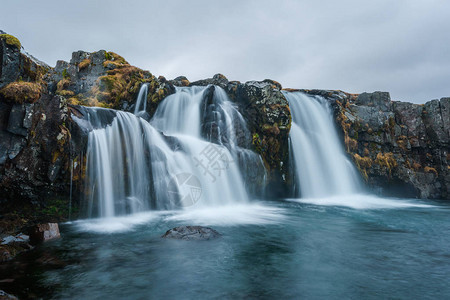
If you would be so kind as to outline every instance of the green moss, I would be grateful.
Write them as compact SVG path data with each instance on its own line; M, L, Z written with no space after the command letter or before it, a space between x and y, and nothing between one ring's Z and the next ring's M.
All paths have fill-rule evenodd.
M67 69L64 69L62 73L62 77L65 79L70 78L69 73L68 75Z
M19 40L15 37L11 35L7 34L0 34L0 39L4 40L7 45L13 46L19 49L21 48L21 44Z
M112 60L112 56L109 52L105 52L105 60Z
M252 143L254 147L255 150L259 153L263 152L262 151L261 144L261 140L258 133L254 133L252 137Z

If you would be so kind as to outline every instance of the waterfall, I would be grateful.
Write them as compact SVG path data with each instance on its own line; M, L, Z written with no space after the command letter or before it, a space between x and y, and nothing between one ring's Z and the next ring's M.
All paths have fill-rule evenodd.
M340 141L333 121L332 112L327 101L323 98L318 96L311 96L298 92L283 92L289 103L292 117L292 124L290 132L291 150L291 156L294 162L296 177L295 184L302 197L309 198L353 194L360 191L360 186L358 173L350 160L345 153L341 141Z
M249 198L246 185L243 178L248 179L250 174L264 174L264 168L260 157L246 148L250 145L250 134L242 117L221 88L212 86L206 87L189 87L177 88L176 92L162 101L150 123L139 117L141 102L146 100L147 85L143 85L139 93L135 109L137 115L126 112L99 108L83 108L85 118L73 118L88 131L88 139L85 186L86 186L87 210L90 217L110 217L154 209L174 209L195 206L215 206L248 202Z
M174 176L179 172L184 172L198 179L201 184L203 197L201 201L198 201L198 205L218 205L247 202L248 196L242 177L238 160L239 152L236 147L238 142L235 133L235 128L232 124L235 119L236 115L227 115L225 111L215 111L211 113L217 118L207 125L202 120L209 118L205 111L208 107L208 94L224 91L218 87L182 87L176 88L176 93L167 97L159 106L151 122L153 126L164 134L175 138L178 145L184 151L173 151L171 156L164 148L165 156L172 158L167 162L170 171L169 178ZM203 132L205 127L214 128L224 127L223 131L213 140L210 135L205 138ZM154 168L154 178L168 178L167 176L161 176L158 169ZM230 123L221 123L221 119L228 119ZM221 140L228 140L227 146ZM228 100L223 100L230 105ZM213 100L218 98L214 95Z
M112 123L104 128L93 129L88 136L87 163L87 171L86 184L88 196L88 212L90 216L110 217L130 213L135 213L149 208L150 182L148 158L145 153L149 148L149 143L143 137L144 129L147 125L145 121L129 113L117 111ZM95 113L104 109L92 109Z
M138 112L142 111L146 111L147 101L148 88L148 84L147 83L143 83L141 87L138 94L135 106L134 112L135 116ZM141 105L143 102L143 108L141 111Z

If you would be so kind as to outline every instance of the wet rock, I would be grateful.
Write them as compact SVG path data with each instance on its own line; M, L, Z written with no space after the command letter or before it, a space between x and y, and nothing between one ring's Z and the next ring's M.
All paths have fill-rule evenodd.
M0 262L8 261L12 259L19 254L25 251L29 250L33 248L30 244L29 236L21 233L20 234L7 236L2 239L0 245Z
M246 121L252 136L251 137L252 149L262 157L265 166L268 172L268 190L275 196L285 197L289 196L289 189L291 177L288 167L289 163L289 149L288 138L291 125L291 117L288 103L281 91L281 85L275 81L269 80L262 81L251 81L244 84L237 82L228 82L227 91L230 97L238 106L238 108Z
M7 293L2 290L0 290L0 299L3 300L17 300L18 298L12 295Z
M208 240L218 238L222 235L216 231L208 227L196 226L180 226L169 230L161 237L170 239L191 240Z
M13 242L21 242L28 243L30 239L29 240L29 236L21 233L17 234L19 235L11 236L13 235L7 236L2 239L0 244L4 245L9 244Z
M34 226L33 227L30 231L30 241L32 244L36 244L48 241L53 239L60 238L60 234L58 224L56 223L46 223L42 224L38 224Z

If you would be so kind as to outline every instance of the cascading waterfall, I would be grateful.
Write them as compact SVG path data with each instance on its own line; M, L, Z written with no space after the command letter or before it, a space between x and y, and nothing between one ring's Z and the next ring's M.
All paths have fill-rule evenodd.
M148 85L147 83L143 83L141 87L138 94L135 106L134 112L135 116L138 112L142 111L146 111L147 101L148 89ZM143 109L141 109L141 106L143 102Z
M146 103L147 85L142 85L134 111L136 115L126 112L97 108L85 108L88 120L78 118L78 123L89 129L87 155L86 193L88 197L88 211L90 216L109 217L139 212L151 209L171 209L192 206L215 206L247 202L249 197L240 170L264 168L259 156L246 148L250 136L243 118L228 99L225 92L217 87L191 87L177 88L176 93L169 96L160 104L150 123L140 118L142 102ZM205 94L208 88L214 95L209 99Z
M111 124L103 128L94 129L89 133L88 140L87 163L87 180L86 185L89 196L88 207L89 215L97 215L101 217L109 217L142 211L149 208L148 200L150 195L149 183L150 181L148 165L148 159L145 153L149 148L149 143L144 139L142 134L144 129L147 125L145 121L129 113L117 111L114 119ZM104 109L92 109L95 111Z
M342 145L333 122L331 110L328 103L324 98L317 96L311 96L298 92L283 92L289 103L293 120L290 133L291 149L291 156L294 162L296 174L296 188L299 188L301 196L306 198L323 197L338 195L346 195L360 192L360 182L358 174L354 166L344 152Z
M218 127L225 127L227 131L219 135L220 139L216 139L216 143L212 143L202 138L202 108L208 87L182 87L176 89L176 93L167 97L159 106L151 122L153 126L164 134L175 138L178 145L184 151L167 151L170 149L158 148L164 152L168 167L169 175L161 174L162 168L153 168L153 177L162 180L161 186L165 185L164 181L175 176L181 171L200 179L203 196L198 205L221 205L233 203L248 202L248 195L246 191L238 164L235 160L238 152L234 151L237 141L235 136L228 136L227 133L231 134L235 129L231 123L235 116L226 115L225 111L215 113L218 119L213 122ZM227 147L221 143L222 139L228 140L233 146ZM221 118L230 119L229 123L223 124L219 122ZM221 88L215 87L215 92ZM165 197L161 193L158 197Z

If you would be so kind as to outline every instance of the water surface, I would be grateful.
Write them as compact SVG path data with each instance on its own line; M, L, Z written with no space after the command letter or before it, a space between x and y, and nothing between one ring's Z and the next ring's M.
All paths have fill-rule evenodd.
M450 297L450 230L449 205L430 201L380 199L383 205L371 205L375 198L360 196L364 205L348 205L335 199L312 202L307 200L258 201L252 204L210 209L147 213L130 217L105 220L78 221L62 226L62 239L44 244L37 253L49 253L66 264L65 266L34 270L34 288L46 298L65 299L215 299L269 298L284 299L368 299L383 298L406 299L441 299ZM178 225L209 225L224 235L220 239L202 242L167 240L160 238L165 231Z

